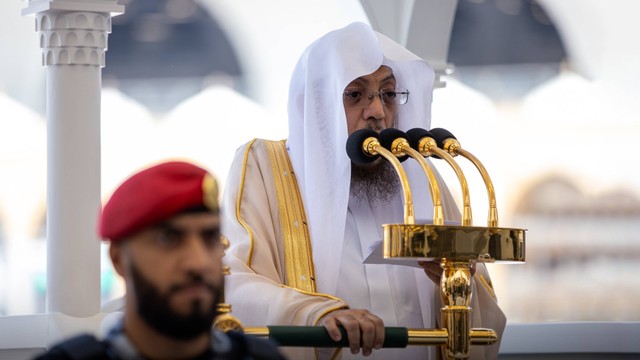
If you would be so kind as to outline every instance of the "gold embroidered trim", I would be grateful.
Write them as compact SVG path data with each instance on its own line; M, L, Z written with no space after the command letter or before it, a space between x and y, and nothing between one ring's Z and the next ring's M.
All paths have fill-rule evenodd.
M310 239L304 207L299 189L287 152L285 140L280 141L264 141L268 152L271 163L278 204L281 226L284 240L285 260L287 279L287 285L300 290L313 293L316 291L315 276L312 257Z
M314 326L318 326L318 323L322 317L329 313L337 310L348 309L349 309L349 306L345 305L341 305L343 306L337 306L329 309L320 314L314 323Z
M333 355L330 358L330 360L334 360L338 359L340 354L341 354L342 348L336 348L334 351ZM316 360L320 358L320 356L318 348L314 348L314 352L315 358Z
M333 300L339 301L343 301L343 300L337 297L327 294L320 293L301 290L301 289L290 286L284 284L280 284L280 287L287 288L289 288L306 295L323 297L326 298ZM347 306L343 306L335 308L338 309L344 307L348 307L348 304Z
M246 170L248 159L249 153L251 148L257 139L253 139L253 140L249 142L245 151L242 167L242 172L240 180L238 195L236 206L236 217L238 221L246 230L249 236L250 245L248 257L246 262L247 266L251 267L252 256L254 245L254 240L253 233L251 229L241 216L241 207L244 188L245 179L246 175Z
M493 289L491 284L487 282L487 281L483 275L479 274L478 278L479 278L481 282L489 292L494 299L496 298L495 293Z

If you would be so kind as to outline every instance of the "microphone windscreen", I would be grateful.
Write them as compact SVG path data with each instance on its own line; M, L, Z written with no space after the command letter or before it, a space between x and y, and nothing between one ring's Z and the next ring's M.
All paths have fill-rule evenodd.
M403 138L408 141L409 140L406 134L402 131L398 129L394 128L388 128L381 131L379 135L381 145L388 150L392 151L391 150L392 145L395 140L399 138ZM406 154L397 158L401 162L405 161L409 157Z
M444 149L444 143L446 140L451 138L456 139L454 135L450 132L447 130L443 128L435 128L430 130L431 133L436 141L438 147L442 149Z
M346 150L348 155L352 162L359 164L363 164L370 163L376 160L380 155L378 154L373 156L368 154L363 150L362 146L364 142L367 138L372 137L379 139L378 134L374 130L368 129L361 129L352 133L348 138L346 144Z
M409 140L409 143L413 149L419 150L419 144L420 140L426 137L434 138L433 137L433 136L428 130L421 128L414 128L407 131L406 134Z

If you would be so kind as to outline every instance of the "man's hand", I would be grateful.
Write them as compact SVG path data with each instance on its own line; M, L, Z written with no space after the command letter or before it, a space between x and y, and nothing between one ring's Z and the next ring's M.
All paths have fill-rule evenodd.
M439 286L443 270L440 266L439 260L434 260L426 262L421 261L417 264L422 267L429 279L433 281L436 286Z
M440 285L441 278L443 270L440 265L440 261L436 259L431 261L425 262L421 261L417 264L422 267L429 278L434 282L436 286ZM476 269L476 262L473 262L470 271L471 276L473 277L475 273Z
M341 333L338 327L340 325L345 329L348 337L350 350L352 354L357 354L362 344L362 354L365 356L371 355L373 349L380 349L384 341L384 323L380 318L366 310L358 309L344 309L334 311L327 314L321 318L318 324L324 326L332 339L335 341L341 341Z

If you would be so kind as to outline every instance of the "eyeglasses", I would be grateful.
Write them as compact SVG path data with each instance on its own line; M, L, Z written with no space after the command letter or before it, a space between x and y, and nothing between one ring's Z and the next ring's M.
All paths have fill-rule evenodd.
M356 106L368 106L372 101L375 96L379 96L383 104L389 106L406 104L408 100L409 92L407 89L383 89L379 91L374 91L369 89L359 88L348 88L344 90L343 95L344 102L349 105Z

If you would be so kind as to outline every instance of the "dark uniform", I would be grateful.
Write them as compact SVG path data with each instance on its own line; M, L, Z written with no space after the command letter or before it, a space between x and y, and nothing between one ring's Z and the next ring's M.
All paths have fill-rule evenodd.
M104 340L98 340L95 336L88 334L76 336L56 345L47 352L38 356L33 360L144 360L145 358L139 354L123 331L121 325L112 330ZM254 337L238 332L232 332L224 333L214 330L211 337L212 339L210 349L198 356L191 359L194 360L280 360L285 358L278 351L277 347L272 342Z

